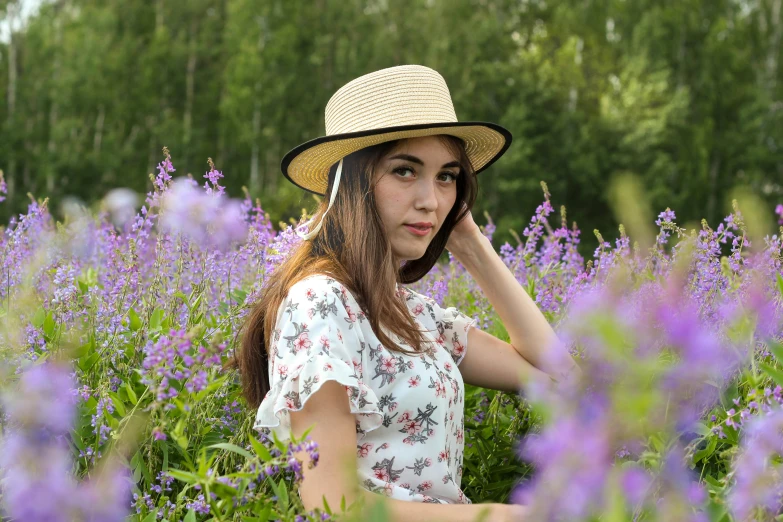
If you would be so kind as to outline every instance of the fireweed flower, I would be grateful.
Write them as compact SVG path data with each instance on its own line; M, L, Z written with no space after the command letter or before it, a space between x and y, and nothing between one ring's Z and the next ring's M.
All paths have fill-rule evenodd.
M736 520L745 520L757 508L772 514L779 513L783 505L783 466L774 460L783 456L783 408L777 407L767 413L756 417L746 424L741 447L734 466L734 483L729 496L729 502Z
M131 485L124 469L101 473L92 481L78 483L71 474L73 465L66 437L72 428L77 398L76 383L66 367L49 362L29 368L21 374L17 388L3 394L3 403L7 413L10 427L5 431L0 452L0 474L3 484L3 502L5 513L15 520L30 522L53 522L79 520L108 522L125 520Z
M162 213L158 222L162 232L176 235L180 234L193 244L206 245L223 250L238 242L244 240L247 234L247 224L242 218L241 203L235 200L230 200L218 192L208 193L194 186L195 182L186 178L178 178L162 197Z
M207 384L207 373L210 369L219 367L221 363L221 356L227 345L223 343L208 347L193 343L192 335L182 330L171 330L169 334L160 336L157 341L148 343L144 350L145 357L142 365L146 372L142 379L143 383L151 387L155 395L155 402L166 410L177 407L168 400L181 394L174 383L180 383L190 393L195 393L204 389Z

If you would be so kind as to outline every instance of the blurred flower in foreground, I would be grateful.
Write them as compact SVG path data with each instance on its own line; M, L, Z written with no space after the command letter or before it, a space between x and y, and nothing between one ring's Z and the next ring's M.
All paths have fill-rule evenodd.
M125 226L133 220L136 214L136 209L140 202L138 194L133 190L126 188L118 188L110 190L103 199L102 205L109 213L110 218L115 227L120 230L124 230Z
M529 399L544 411L547 419L540 434L531 434L522 441L520 456L537 467L533 479L521 485L514 494L514 499L531 507L531 517L537 520L589 520L612 509L609 503L621 492L621 497L667 520L706 520L703 508L707 493L690 470L677 438L691 430L699 419L719 402L719 389L740 369L752 344L753 335L729 335L749 315L755 317L756 334L762 337L778 323L778 316L771 311L772 299L750 286L746 294L727 297L737 305L730 307L719 301L715 305L723 312L719 319L703 312L703 303L686 283L686 275L673 271L662 276L658 282L635 282L633 272L623 272L619 266L604 280L575 295L558 330L558 337L582 357L579 363L583 371L551 387L537 382L526 387ZM634 461L650 450L651 436L662 440L661 466L647 471L641 468L630 471L616 465L627 457ZM773 442L783 444L780 433L765 440L766 456ZM562 502L562 491L568 491L569 502ZM758 471L746 476L757 478Z
M130 500L130 479L122 468L96 474L91 481L79 484L71 474L73 465L67 440L74 417L77 398L76 384L66 366L48 362L40 365L35 365L22 372L17 389L3 393L3 403L8 415L9 425L0 444L0 479L2 486L2 514L14 520L29 522L69 522L73 521L118 522L124 520Z
M162 196L162 212L160 217L159 226L164 233L180 234L192 243L225 251L233 244L243 241L247 234L248 226L244 219L241 201L229 199L218 192L209 193L199 188L195 182L187 178L177 178Z
M780 464L780 459L783 455L783 409L778 407L753 419L746 424L741 449L734 466L735 484L728 499L737 520L746 520L757 506L766 513L779 514L783 505L783 464Z

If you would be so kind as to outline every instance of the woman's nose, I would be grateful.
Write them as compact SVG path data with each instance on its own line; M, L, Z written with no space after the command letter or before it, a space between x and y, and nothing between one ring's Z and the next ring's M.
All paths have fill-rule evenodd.
M420 179L416 188L416 193L415 208L428 211L435 211L438 206L436 180Z

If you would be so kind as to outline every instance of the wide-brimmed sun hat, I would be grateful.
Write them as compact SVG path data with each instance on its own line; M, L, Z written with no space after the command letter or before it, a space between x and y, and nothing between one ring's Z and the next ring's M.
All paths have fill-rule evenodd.
M458 122L449 90L444 79L436 70L420 65L402 65L373 72L354 79L335 92L326 105L325 114L326 135L306 142L294 148L285 155L281 163L282 173L294 184L315 194L325 195L330 167L339 162L329 204L330 208L336 194L342 168L342 159L352 153L372 145L393 140L445 134L460 138L464 142L467 155L476 174L486 169L508 149L512 139L511 133L503 127L493 123L477 121ZM299 234L306 239L312 237L320 228L321 222L307 234Z

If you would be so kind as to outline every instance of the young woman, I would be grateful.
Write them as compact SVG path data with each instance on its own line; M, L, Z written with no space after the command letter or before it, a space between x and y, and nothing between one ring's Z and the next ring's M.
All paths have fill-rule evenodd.
M524 507L496 504L472 506L460 488L464 441L464 383L505 391L518 391L523 383L536 378L548 382L570 372L576 366L530 297L507 269L470 215L477 191L476 174L496 160L510 145L511 133L496 124L457 121L446 83L438 73L423 66L399 66L365 75L341 87L326 106L327 135L294 148L283 160L282 171L292 182L309 191L326 195L306 233L298 232L306 239L270 277L245 326L237 361L247 402L258 411L254 428L272 429L283 441L312 427L311 436L320 446L319 465L305 471L299 494L308 509L323 507L324 497L332 507L363 497L371 501L386 495L394 520L473 520L487 509L492 521L523 518ZM473 327L473 321L454 308L442 308L428 297L401 286L421 279L432 267L446 247L476 281L506 326L511 344Z

